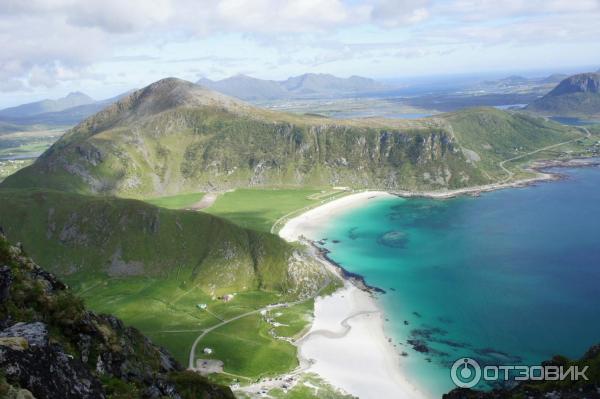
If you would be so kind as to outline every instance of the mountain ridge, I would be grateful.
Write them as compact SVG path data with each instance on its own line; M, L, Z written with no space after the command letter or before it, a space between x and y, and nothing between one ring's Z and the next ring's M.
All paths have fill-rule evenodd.
M504 173L491 163L473 161L461 147L467 142L466 148L494 159L501 150L495 144L506 147L507 157L514 146L499 136L490 135L486 146L470 139L500 125L513 139L535 149L535 141L550 143L570 137L569 129L533 118L491 109L478 109L419 120L389 120L379 119L341 120L289 114L262 109L178 79L164 79L134 93L86 120L66 133L32 165L9 177L2 183L2 187L42 187L76 192L140 198L190 192L225 190L238 187L280 185L345 186L393 190L424 190L454 188L492 183L491 176ZM518 137L516 125L536 139L528 141ZM469 148L471 141L480 148Z
M216 81L204 78L200 79L196 83L219 92L244 100L254 101L293 98L338 97L346 95L362 95L392 89L386 85L371 79L353 75L347 78L340 78L330 74L305 73L301 75L289 77L285 80L265 80L243 75L237 75Z
M46 113L59 112L71 108L96 102L96 100L81 92L70 92L67 96L57 99L48 99L7 108L0 110L0 118L24 118Z
M560 82L555 88L541 98L528 105L527 109L532 111L554 116L572 117L595 118L600 117L600 73L585 73L568 77Z

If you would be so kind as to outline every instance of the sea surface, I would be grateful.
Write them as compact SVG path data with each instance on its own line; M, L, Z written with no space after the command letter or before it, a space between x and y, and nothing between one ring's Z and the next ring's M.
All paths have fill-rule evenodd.
M450 365L460 357L472 357L482 364L506 365L519 364L536 365L556 354L579 358L592 345L600 342L600 167L574 169L554 169L567 177L562 181L537 184L531 187L490 192L478 197L463 197L446 200L418 199L374 199L364 207L336 217L321 233L331 258L350 271L363 275L367 283L385 290L378 298L387 316L386 332L392 339L399 353L405 352L406 356L399 359L408 377L434 398L455 387L450 380ZM414 349L428 349L425 354Z

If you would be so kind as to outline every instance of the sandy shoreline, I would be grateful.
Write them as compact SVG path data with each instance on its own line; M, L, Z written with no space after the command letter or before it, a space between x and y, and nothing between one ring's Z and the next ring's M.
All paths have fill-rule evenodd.
M364 191L346 196L332 201L313 209L287 221L279 232L279 236L288 241L297 241L302 236L311 240L317 240L323 237L317 237L323 226L327 224L331 218L348 211L362 206L371 200L382 198L394 198L395 196L389 193L382 191Z
M401 356L386 337L384 329L384 315L375 299L368 292L361 290L346 280L344 288L327 297L320 297L315 300L315 318L310 330L304 337L296 342L302 371L316 373L334 386L362 399L398 398L405 399L421 399L427 397L407 380L400 367ZM323 225L335 216L361 206L372 200L387 198L394 198L394 195L380 191L366 191L346 196L313 209L287 222L279 233L281 237L289 241L297 241L301 236L316 241ZM319 257L332 271L336 272L335 267Z

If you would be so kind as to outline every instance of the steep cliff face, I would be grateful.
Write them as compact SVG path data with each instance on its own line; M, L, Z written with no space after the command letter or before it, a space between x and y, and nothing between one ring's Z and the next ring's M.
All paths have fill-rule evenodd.
M152 278L164 282L175 280L184 281L208 293L220 294L261 289L280 292L295 297L303 297L313 294L326 279L323 267L276 236L245 229L206 213L166 210L139 201L115 198L93 197L50 191L28 190L0 190L0 222L10 239L25 243L34 259L47 265L50 271L73 281L79 278L88 282L111 278L115 280L139 277ZM305 260L302 264L303 280L295 279L290 260L299 256Z
M600 73L586 73L572 76L565 79L558 84L553 90L543 97L530 104L527 108L533 111L540 112L551 115L564 116L587 117L600 117Z
M584 74L580 74L569 77L561 81L558 86L551 91L548 95L551 96L556 96L575 93L600 93L600 73L586 73Z
M136 329L125 327L119 319L109 315L98 315L85 310L82 301L71 294L68 288L51 274L42 269L26 256L21 248L12 246L0 234L0 395L20 395L25 398L32 394L36 399L78 398L137 397L157 398L162 397L176 398L197 397L188 395L190 385L194 386L197 393L206 398L234 398L229 389L212 384L198 376L184 372L182 367L163 349L156 346Z

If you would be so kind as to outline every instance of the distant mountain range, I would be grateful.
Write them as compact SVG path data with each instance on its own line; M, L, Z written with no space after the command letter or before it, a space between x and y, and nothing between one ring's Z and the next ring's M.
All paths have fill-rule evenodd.
M102 100L96 100L85 94L80 92L73 92L62 98L56 99L47 99L0 110L0 130L11 130L17 129L31 125L66 126L74 125L78 123L82 120L98 112L107 106L117 101L130 93L130 91L117 96ZM2 125L7 128L2 129Z
M392 89L392 87L368 78L356 76L352 76L348 78L341 78L327 74L308 73L299 76L291 77L283 81L265 80L243 75L238 75L216 81L204 78L200 79L197 84L224 94L248 101L283 99L288 98L309 98L353 96L370 94Z
M501 79L484 81L482 85L487 86L509 87L516 86L533 85L554 84L558 83L569 76L565 74L560 74L556 73L545 77L534 77L530 78L517 75L512 75Z
M600 116L600 73L585 73L571 76L563 80L552 90L546 95L530 104L527 109L533 111L554 116L595 118Z
M95 103L97 101L82 92L72 92L65 97L54 100L50 99L46 99L41 101L25 104L0 110L0 117L15 118L22 118L45 113L50 113L59 112L71 108L83 105Z

